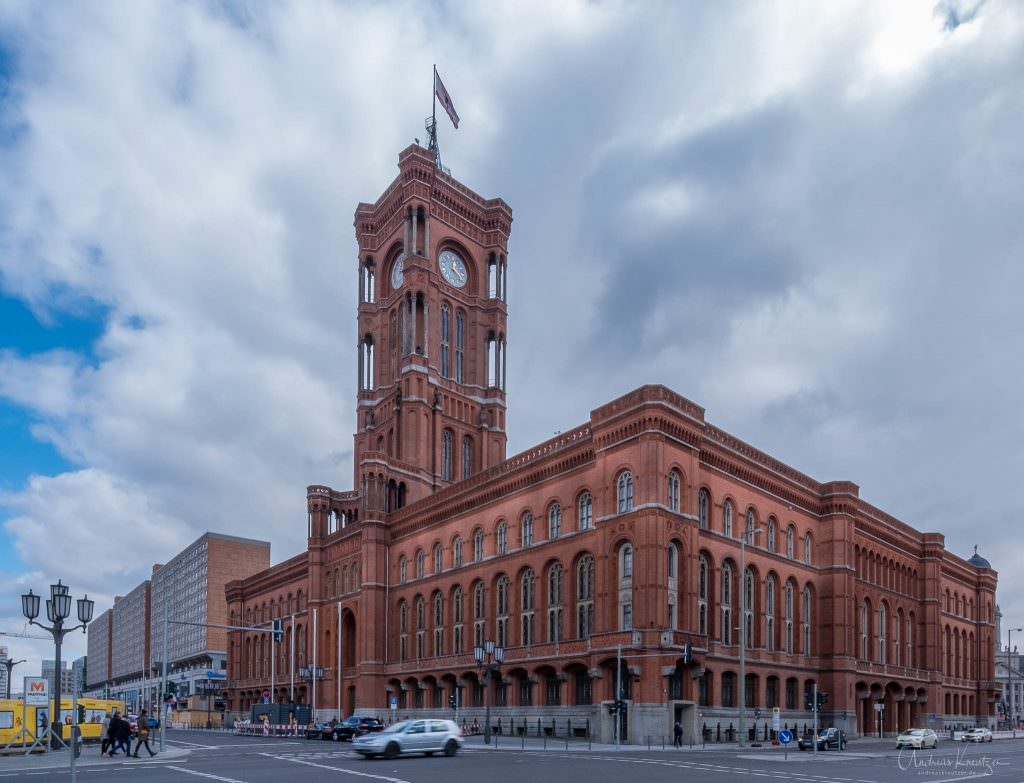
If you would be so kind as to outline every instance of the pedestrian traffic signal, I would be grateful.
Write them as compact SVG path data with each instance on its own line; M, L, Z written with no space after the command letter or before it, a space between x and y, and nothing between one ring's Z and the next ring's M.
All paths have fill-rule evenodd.
M449 706L453 709L457 708L456 707L457 702L456 701L456 697L453 695L449 697Z
M280 642L283 640L283 619L278 618L273 620L273 641Z

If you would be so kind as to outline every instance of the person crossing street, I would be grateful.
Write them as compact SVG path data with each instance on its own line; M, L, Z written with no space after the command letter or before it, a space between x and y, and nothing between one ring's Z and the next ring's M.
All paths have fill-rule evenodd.
M137 739L134 754L134 758L138 758L139 748L144 745L149 753L150 757L156 755L149 744L150 724L149 718L145 709L143 709L138 716L137 733Z

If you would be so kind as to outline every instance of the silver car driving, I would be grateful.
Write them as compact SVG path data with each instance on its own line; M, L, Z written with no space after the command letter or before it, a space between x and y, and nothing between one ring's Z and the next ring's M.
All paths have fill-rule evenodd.
M462 731L456 723L450 720L436 719L420 719L399 722L385 728L383 732L369 734L353 739L353 750L367 758L382 756L388 759L393 759L400 755L420 753L430 756L436 753L443 753L447 756L454 756L462 746L464 742Z

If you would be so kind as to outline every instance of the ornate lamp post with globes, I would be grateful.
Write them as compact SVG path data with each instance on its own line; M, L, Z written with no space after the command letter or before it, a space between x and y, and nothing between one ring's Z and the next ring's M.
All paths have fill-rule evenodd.
M7 671L6 686L6 693L5 698L10 700L11 696L11 685L12 671L15 666L25 662L25 659L17 660L9 659L2 662Z
M64 621L70 616L72 599L69 593L69 588L59 580L57 584L50 586L51 596L46 602L46 615L52 626L44 625L36 621L40 607L40 596L33 594L32 590L21 596L23 614L30 623L43 629L52 635L55 645L55 691L53 700L56 715L50 715L51 737L51 748L56 749L61 742L62 725L60 704L61 698L61 647L64 637L69 633L81 628L84 634L93 615L94 603L87 595L77 601L77 614L80 625L64 629Z
M482 646L474 646L474 656L477 663L483 669L485 692L485 716L484 739L485 744L490 744L491 738L490 697L490 685L492 674L499 672L504 656L504 647L496 646L493 640L487 639Z

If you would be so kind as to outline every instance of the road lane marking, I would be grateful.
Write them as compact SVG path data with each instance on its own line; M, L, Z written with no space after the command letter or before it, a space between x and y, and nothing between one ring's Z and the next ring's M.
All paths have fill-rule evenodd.
M389 783L411 783L404 779L362 772L320 764L296 758L280 756L264 753L262 755L281 760L336 772L385 781Z
M222 783L244 783L246 782L235 779L196 771L185 768L170 765L165 768L168 769L172 769L179 772L208 779L219 781Z

